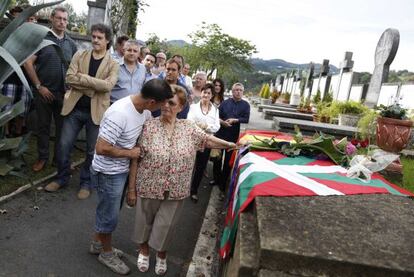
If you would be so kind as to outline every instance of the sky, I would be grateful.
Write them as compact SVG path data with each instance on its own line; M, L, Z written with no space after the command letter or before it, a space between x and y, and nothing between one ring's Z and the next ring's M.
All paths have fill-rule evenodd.
M343 59L345 51L353 51L354 70L372 72L374 68L374 56L377 43L382 33L388 28L397 28L400 33L400 42L398 52L391 66L391 70L398 70L407 69L414 72L414 0L349 0L345 1L331 0L248 0L163 0L144 0L149 6L145 8L145 12L139 14L140 24L137 28L137 38L144 40L148 38L151 33L155 33L162 39L182 39L190 42L188 35L199 28L202 21L218 24L224 32L235 37L247 40L256 46L258 53L252 57L267 59L283 59L290 62L299 63L306 63L311 62L321 63L323 59L329 59L331 64L338 66ZM75 10L87 10L86 1L74 0L66 0L74 4Z

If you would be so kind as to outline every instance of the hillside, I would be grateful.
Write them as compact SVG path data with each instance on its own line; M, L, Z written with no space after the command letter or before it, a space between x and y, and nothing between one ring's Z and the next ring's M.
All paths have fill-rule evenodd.
M309 68L309 63L302 64L298 64L285 61L285 60L280 59L262 60L264 59L253 58L251 61L256 71L273 72L289 71L293 69L297 69L306 70ZM338 68L333 65L330 65L330 71L331 73L335 73L339 72ZM319 72L321 65L322 64L315 64L315 73Z

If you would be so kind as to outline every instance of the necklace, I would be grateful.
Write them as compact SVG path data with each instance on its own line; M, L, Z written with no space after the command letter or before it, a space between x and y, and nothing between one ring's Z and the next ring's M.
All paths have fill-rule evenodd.
M207 115L209 113L211 106L210 107L211 103L208 103L208 105L207 112L204 112L203 107L201 101L200 102L200 108L203 115Z

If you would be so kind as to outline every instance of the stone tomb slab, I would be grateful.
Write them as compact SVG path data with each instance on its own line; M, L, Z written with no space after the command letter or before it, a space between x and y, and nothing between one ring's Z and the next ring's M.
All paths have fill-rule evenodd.
M264 109L262 115L264 119L274 120L273 119L274 116L278 117L289 118L304 120L309 121L313 121L313 117L312 114L304 113L299 112L295 111L294 112L281 110L265 109Z
M334 124L324 123L304 120L287 118L279 117L273 117L273 122L274 120L273 127L277 130L283 132L293 132L295 124L299 127L302 133L306 135L312 135L316 132L324 132L322 133L333 135L339 138L341 138L345 136L350 137L354 136L357 131L357 127L346 126L342 126Z
M258 111L261 112L265 109L274 110L293 111L291 112L297 111L297 107L292 106L288 105L273 104L269 105L264 105L260 104L256 107L258 107Z
M259 268L299 276L414 276L414 238L413 234L414 226L414 205L413 200L407 197L382 194L370 195L336 196L300 197L256 197L255 204L258 233L260 263Z

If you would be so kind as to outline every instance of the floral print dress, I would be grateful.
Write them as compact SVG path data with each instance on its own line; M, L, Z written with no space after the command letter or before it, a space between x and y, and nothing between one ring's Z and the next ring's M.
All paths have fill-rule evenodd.
M169 134L163 123L157 117L145 123L141 136L138 142L144 152L143 157L138 163L136 183L138 196L143 198L156 199L164 199L164 192L169 191L169 200L180 200L189 196L192 173L195 160L196 152L204 149L208 136L205 132L191 121L184 119L176 119L173 132Z

